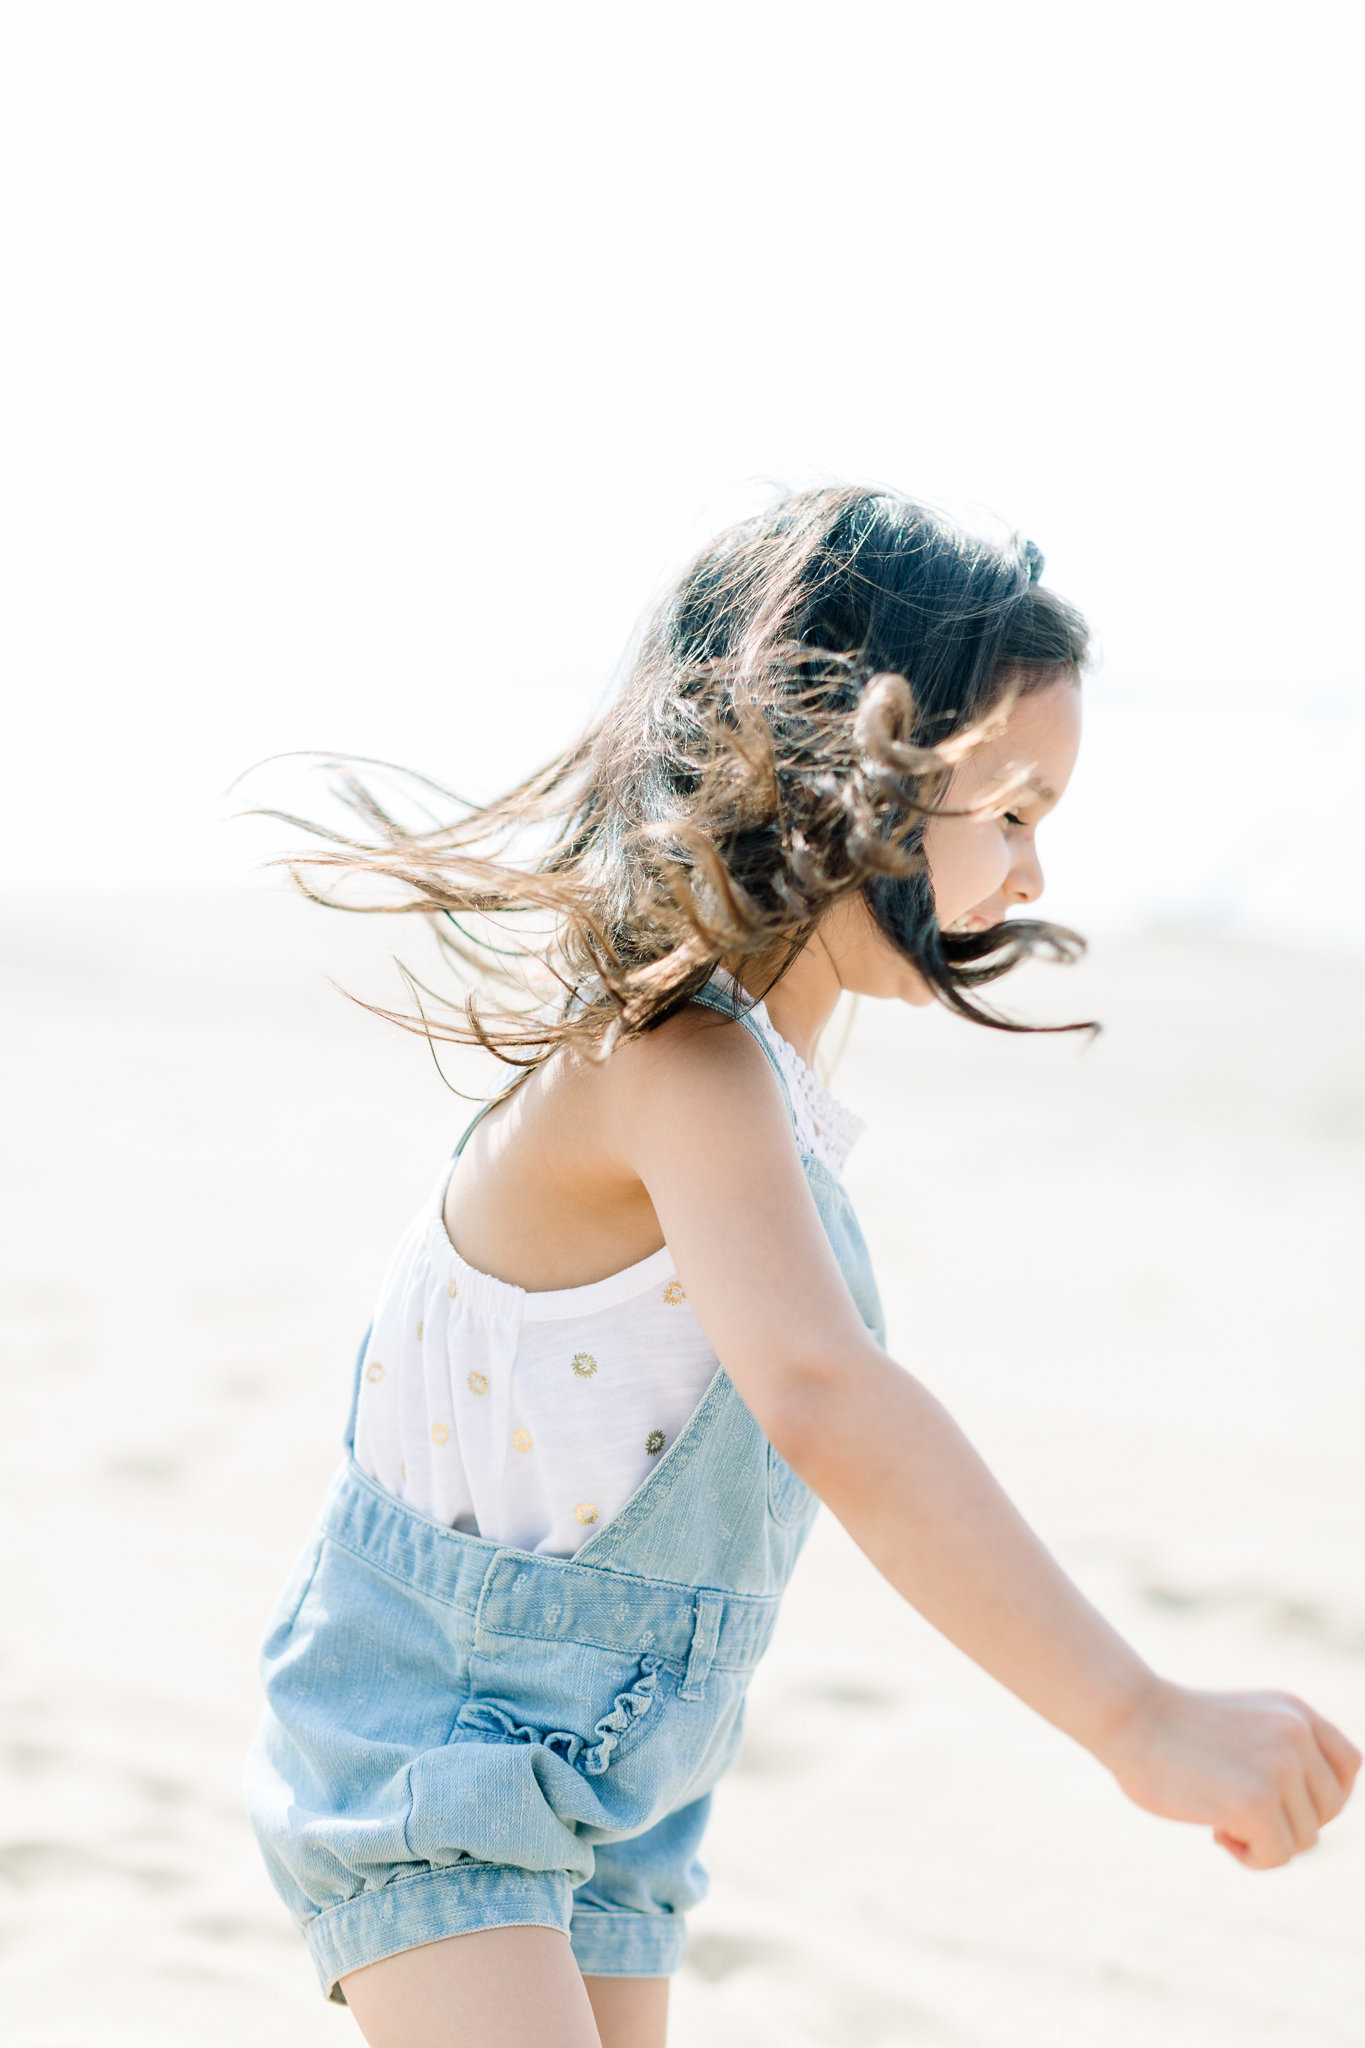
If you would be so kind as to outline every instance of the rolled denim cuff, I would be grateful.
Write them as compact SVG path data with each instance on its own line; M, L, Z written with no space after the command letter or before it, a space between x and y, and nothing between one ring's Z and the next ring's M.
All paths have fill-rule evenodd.
M345 2003L339 1980L351 1971L404 1951L453 1936L507 1926L546 1926L563 1933L570 1908L571 1889L563 1873L538 1873L465 1863L401 1878L360 1894L314 1917L305 1928L306 1940L324 1990L334 2002Z
M656 1977L672 1976L681 1966L686 1950L686 1920L680 1915L604 1910L584 1907L574 1909L570 1925L570 1940L579 1969L585 1976Z

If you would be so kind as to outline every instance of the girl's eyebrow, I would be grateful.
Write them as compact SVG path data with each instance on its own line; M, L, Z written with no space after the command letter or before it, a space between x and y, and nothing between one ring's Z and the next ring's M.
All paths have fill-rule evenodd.
M1056 793L1050 786L1033 778L1025 785L1026 789L1032 792L1043 802L1052 803L1056 802Z

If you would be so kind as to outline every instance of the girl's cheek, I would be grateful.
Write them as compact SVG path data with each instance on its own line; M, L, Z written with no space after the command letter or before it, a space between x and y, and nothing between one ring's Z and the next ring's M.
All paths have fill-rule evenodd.
M926 833L924 844L939 923L947 926L984 903L1001 890L1009 870L1008 849L998 826L963 819L935 821Z

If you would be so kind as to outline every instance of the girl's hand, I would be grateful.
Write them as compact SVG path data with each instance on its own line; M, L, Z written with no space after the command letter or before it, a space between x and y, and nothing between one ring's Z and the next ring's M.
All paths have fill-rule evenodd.
M1215 1842L1250 1869L1271 1869L1314 1847L1320 1830L1344 1807L1362 1761L1361 1753L1340 1731L1295 1696L1277 1692L1207 1692L1188 1689L1154 1678L1111 1741L1095 1748L1130 1800L1160 1817L1212 1826Z

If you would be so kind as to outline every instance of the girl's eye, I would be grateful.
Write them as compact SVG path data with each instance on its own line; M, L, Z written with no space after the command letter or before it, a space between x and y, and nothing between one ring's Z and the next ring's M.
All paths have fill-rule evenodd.
M1016 814L1008 812L1004 814L1004 821L1013 826L1023 828L1023 820Z

